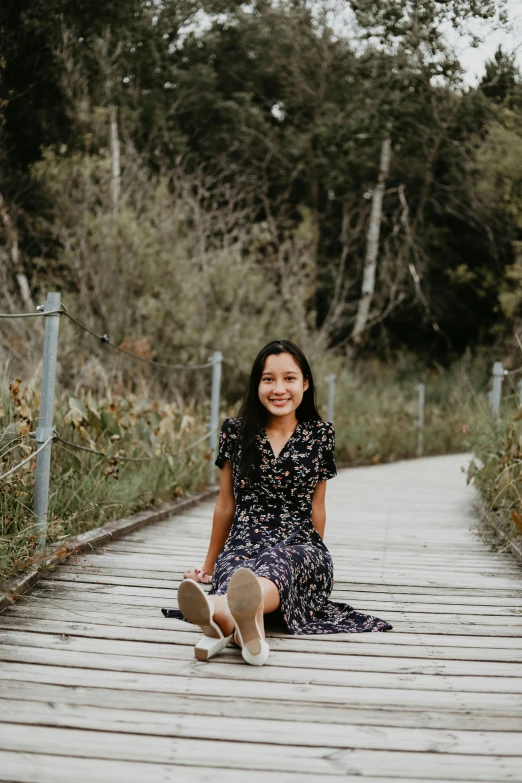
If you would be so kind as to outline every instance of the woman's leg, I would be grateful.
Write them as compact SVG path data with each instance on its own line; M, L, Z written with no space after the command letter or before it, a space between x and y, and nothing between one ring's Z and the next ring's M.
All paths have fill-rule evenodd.
M234 621L228 609L226 596L220 595L209 595L208 598L214 605L214 613L213 618L225 636L229 636L233 633L235 626Z
M263 607L257 614L258 623L264 635L264 631L263 614L271 613L277 609L280 603L280 596L277 586L270 579L263 577L257 577L263 592ZM224 635L228 636L232 634L235 626L234 621L228 609L226 597L221 595L211 595L207 597L214 603L214 619L221 629Z
M265 614L275 611L280 606L280 596L279 591L275 583L265 577L257 577L263 592L263 610Z

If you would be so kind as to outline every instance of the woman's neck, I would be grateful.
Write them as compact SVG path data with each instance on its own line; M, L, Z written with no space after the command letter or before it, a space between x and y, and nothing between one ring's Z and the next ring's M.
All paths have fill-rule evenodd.
M269 416L265 428L268 431L284 435L291 434L297 426L298 422L295 413L282 417Z

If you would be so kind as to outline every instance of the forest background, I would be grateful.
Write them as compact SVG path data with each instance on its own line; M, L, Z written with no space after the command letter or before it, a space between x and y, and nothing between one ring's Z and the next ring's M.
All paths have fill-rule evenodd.
M303 348L316 372L322 413L326 416L325 374L337 373L336 422L338 459L355 464L414 456L416 447L416 382L427 383L425 454L467 449L486 431L477 422L486 415L488 378L493 357L514 368L520 360L517 338L522 308L522 85L513 55L498 50L477 86L470 87L443 31L464 35L474 19L488 20L493 27L507 24L505 4L494 0L360 0L228 2L224 0L121 0L117 3L23 0L3 3L0 14L0 312L34 311L49 290L60 290L66 309L95 331L145 359L183 364L206 363L213 350L224 352L222 416L234 414L256 353L268 339L292 339ZM208 478L209 445L181 454L179 448L206 433L210 379L208 371L170 371L132 362L61 318L57 426L68 440L107 452L109 462L54 444L49 540L57 540L132 510L201 488ZM43 318L2 322L0 360L3 368L0 473L33 449L29 436L37 417ZM9 573L30 563L34 462L10 480L2 497L2 568ZM166 457L146 468L117 462L122 453Z

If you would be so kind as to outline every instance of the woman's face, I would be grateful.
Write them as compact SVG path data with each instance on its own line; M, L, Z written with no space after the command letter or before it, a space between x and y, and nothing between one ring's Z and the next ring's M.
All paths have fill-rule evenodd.
M302 401L304 392L309 388L309 381L303 377L301 369L291 354L287 353L270 355L266 358L258 389L258 393L260 401L270 414L275 417L283 417L290 416L293 421L297 409Z

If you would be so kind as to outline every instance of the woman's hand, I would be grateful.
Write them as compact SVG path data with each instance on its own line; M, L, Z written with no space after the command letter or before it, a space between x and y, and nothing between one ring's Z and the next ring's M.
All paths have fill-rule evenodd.
M212 574L206 572L199 566L195 567L188 568L184 573L184 579L192 579L192 580L200 583L209 584L212 582Z
M199 582L201 581L194 567L187 569L184 573L184 579L191 579L194 581Z

